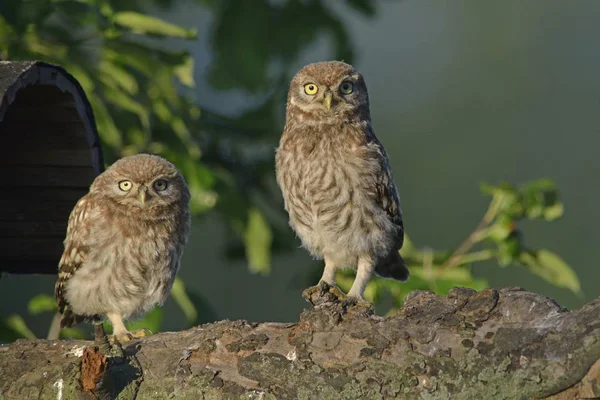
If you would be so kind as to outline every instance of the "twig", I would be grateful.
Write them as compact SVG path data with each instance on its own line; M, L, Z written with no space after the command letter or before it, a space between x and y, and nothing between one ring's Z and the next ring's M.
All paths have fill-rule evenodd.
M496 252L488 249L489 250L483 250L475 252L465 254L460 257L461 264L473 263L474 262L486 261L496 256Z
M57 313L54 314L48 333L47 338L49 340L57 340L59 339L60 327L61 314Z
M440 266L440 269L452 267L461 263L462 256L478 242L485 238L486 234L485 230L494 220L504 201L503 197L494 196L488 209L483 217L475 229L458 247L445 263Z

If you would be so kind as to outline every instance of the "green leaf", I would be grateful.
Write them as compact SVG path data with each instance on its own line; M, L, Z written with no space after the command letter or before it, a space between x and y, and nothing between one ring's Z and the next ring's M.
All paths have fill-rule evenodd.
M53 6L55 13L59 13L67 19L68 23L78 27L85 26L94 26L101 25L104 21L103 17L97 11L95 2L90 1L72 0L52 0ZM71 36L73 36L72 31L71 32Z
M507 266L519 258L522 252L523 248L523 240L522 235L519 230L513 230L508 237L504 240L498 243L498 247L497 258L499 263L501 267Z
M499 213L515 219L520 219L525 217L531 219L543 218L550 221L562 216L563 212L563 206L559 199L558 192L555 183L547 178L525 183L516 188L512 185L507 183L503 183L497 186L493 186L485 183L481 185L482 192L493 195L496 198L502 199L502 206Z
M47 294L39 294L32 298L28 303L28 310L30 314L35 315L45 312L56 312L58 307L56 301L54 297Z
M112 17L114 15L114 11L109 1L104 1L96 2L98 1L88 0L82 0L87 3L96 5L99 3L99 6L98 6L100 13L104 16L108 18Z
M107 60L102 60L98 67L100 72L107 76L121 88L131 95L137 94L139 89L138 84L134 76L129 73L123 68L114 63Z
M189 326L191 326L196 322L198 314L193 302L187 294L184 283L181 278L177 277L174 282L171 292L171 295L176 302L183 311Z
M506 195L516 195L516 190L514 186L508 183L504 182L498 185L492 185L484 182L480 184L480 189L484 194L493 195L501 194Z
M465 265L465 266L445 268L440 270L439 267L430 269L422 267L410 267L411 277L409 281L416 277L420 281L425 282L426 288L433 291L439 295L446 295L453 287L458 286L467 287L479 290L488 287L488 283L485 279L479 278L475 278L472 274L470 267Z
M179 157L179 161L175 161L178 157L168 152L165 156L176 164L184 176L188 185L191 194L190 207L193 214L201 214L214 207L217 201L217 194L211 189L215 184L216 180L213 172L203 164L196 161L189 157Z
M36 338L35 334L28 328L23 318L17 314L13 314L4 319L3 324L7 326L11 330L18 334L21 337L32 340Z
M122 40L107 40L103 53L104 58L116 63L132 68L149 78L151 77L157 67L157 63L152 63L152 50L136 43L132 43Z
M507 239L513 230L515 226L513 219L508 216L503 215L499 216L495 223L488 228L486 233L486 237L496 242L501 242Z
M163 122L167 122L171 120L173 118L173 114L166 103L160 99L158 99L152 102L154 112L159 119Z
M132 32L140 34L145 34L192 39L197 37L197 33L195 29L187 29L164 21L158 18L135 12L129 11L124 11L113 14L113 21L122 27L129 28Z
M145 121L147 121L148 117L148 109L141 104L132 97L128 95L124 92L116 89L112 87L106 87L104 93L106 99L110 103L124 110L126 110L138 116L143 125L146 125Z
M404 236L404 242L402 247L400 251L400 254L405 258L414 258L419 256L419 252L418 250L414 245L412 241L406 233Z
M60 337L66 339L76 339L83 340L87 339L85 334L81 329L73 327L69 327L71 328L62 328L60 331Z
M189 54L185 59L184 63L174 68L174 72L175 74L182 84L191 88L195 87L194 72L194 59Z
M467 267L453 267L451 268L445 268L437 275L437 279L451 280L460 283L464 283L472 280L473 278L470 269Z
M555 182L550 179L544 178L533 181L527 182L519 186L519 191L526 192L542 192L549 191L547 192L556 191L556 186Z
M523 252L519 260L526 266L528 270L544 279L554 285L558 287L566 288L578 295L581 291L580 282L574 270L560 257L554 253L544 249L543 250Z
M550 206L544 208L543 214L545 219L548 221L551 221L556 219L560 217L564 214L564 207L562 203L557 203Z
M254 273L259 273L265 275L270 272L271 258L271 252L272 234L271 229L263 215L257 208L253 207L249 209L247 225L244 234L244 241L246 252L246 256L250 270Z
M87 95L93 108L96 119L99 134L105 144L115 149L122 147L122 138L120 133L115 124L115 122L102 100L93 93L89 92Z
M368 301L374 303L378 301L381 297L385 288L384 289L383 285L378 284L379 282L375 280L371 280L367 285L364 292L364 298Z
M335 281L338 287L343 291L347 293L350 289L354 280L354 275L347 270L340 270L340 271L336 273L336 277Z
M0 43L7 41L13 38L16 34L16 33L13 28L5 18L4 15L0 14L0 39L1 37ZM0 45L0 46L4 47L6 45Z
M433 249L427 248L422 250L415 247L409 237L405 234L403 247L400 251L401 256L403 257L409 266L414 265L421 265L426 262L426 257L430 263L431 261L435 266L444 263L450 257L451 253L450 251L434 251Z
M523 212L526 217L530 219L534 219L543 218L547 220L553 220L563 215L563 207L562 203L559 199L558 191L554 182L548 179L540 179L540 180L529 182L524 184L519 187L520 201Z
M160 327L162 323L163 319L163 312L161 308L157 306L145 314L143 318L133 322L127 322L126 325L128 330L133 331L143 329L149 329L152 333L156 333L160 331Z

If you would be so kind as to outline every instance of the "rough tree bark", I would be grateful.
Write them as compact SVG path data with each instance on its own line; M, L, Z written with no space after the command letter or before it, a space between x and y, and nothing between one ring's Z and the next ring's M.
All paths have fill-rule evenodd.
M0 399L85 399L109 393L105 398L138 399L455 399L525 399L550 397L556 399L600 398L600 298L570 313L548 298L516 288L476 291L456 287L446 298L422 291L412 293L395 316L384 318L371 315L362 308L345 309L326 296L313 300L318 305L304 311L297 323L250 323L243 321L225 321L199 326L186 331L156 334L125 346L124 356L105 357L90 341L20 341L0 347Z

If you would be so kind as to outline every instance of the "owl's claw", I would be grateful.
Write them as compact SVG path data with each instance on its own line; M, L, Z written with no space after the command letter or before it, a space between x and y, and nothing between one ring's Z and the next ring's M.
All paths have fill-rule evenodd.
M149 336L153 334L149 329L144 329L146 328L133 332L130 332L130 337L131 335L132 339L141 339L141 338Z
M315 302L313 300L313 296L320 298L329 293L336 297L336 301L341 301L347 296L336 286L328 283L324 281L320 281L318 285L314 286L308 288L303 291L302 295L305 300L315 306Z
M342 305L344 308L355 307L365 308L370 311L374 311L374 307L373 304L369 302L362 298L347 296L342 301Z
M112 335L109 340L111 344L114 344L116 340L120 343L124 343L152 335L152 332L148 329L142 329L137 331L124 333L118 336Z
M320 292L319 294L322 294L322 291L320 285L315 285L317 286L312 286L306 289L302 292L302 296L307 302L312 303L311 299L313 294L317 294L315 293Z
M328 292L332 294L336 297L338 301L344 301L347 297L345 293L335 285L329 285L326 283L324 283L328 286L327 291Z

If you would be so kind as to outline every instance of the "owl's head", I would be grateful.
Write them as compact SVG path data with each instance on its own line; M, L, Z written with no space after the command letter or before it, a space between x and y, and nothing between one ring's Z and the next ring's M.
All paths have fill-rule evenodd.
M142 154L121 158L113 164L104 172L95 179L91 187L90 192L112 200L118 204L139 209L152 209L162 206L169 206L179 203L186 207L189 201L190 194L184 179L175 166L164 158L154 155Z
M320 120L357 119L369 119L369 102L367 88L363 76L350 65L339 61L329 61L310 64L301 69L292 80L290 86L288 94L288 111L297 115L299 110L303 120L312 119Z

